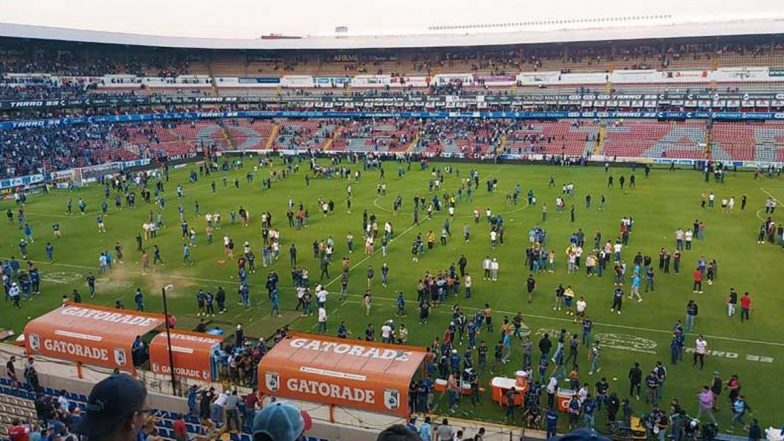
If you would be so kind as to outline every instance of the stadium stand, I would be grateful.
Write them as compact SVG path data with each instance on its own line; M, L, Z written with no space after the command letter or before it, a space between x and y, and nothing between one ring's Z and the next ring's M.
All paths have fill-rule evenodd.
M20 39L0 37L0 101L77 100L92 97L171 99L204 99L182 103L92 107L15 108L0 110L0 121L136 113L255 110L260 109L314 110L313 101L346 99L350 97L415 97L423 103L407 110L465 110L458 106L433 108L424 104L429 97L510 97L520 101L575 94L619 95L694 94L767 94L774 97L783 88L777 78L784 65L784 36L730 37L576 43L567 45L533 44L484 47L341 50L225 50L171 49L105 45L44 41L31 45ZM782 161L782 124L717 121L712 127L703 120L672 122L643 119L608 120L570 119L540 121L532 120L452 118L444 120L378 118L361 119L258 120L238 118L115 124L92 124L81 127L31 127L0 131L0 176L4 178L115 161L178 155L199 151L275 149L444 154L474 158L498 153L551 155L704 159L706 138L713 160ZM262 97L268 102L210 104L210 98ZM586 110L585 105L527 105L522 110ZM393 86L353 80L361 75L390 77ZM782 104L774 100L756 106L756 111L781 112ZM689 102L655 110L693 111L701 109ZM632 106L627 103L611 107L621 111L641 110L642 104ZM395 109L376 103L371 108L341 109L382 111ZM507 111L507 106L490 105L476 110ZM302 76L301 82L282 83L282 76ZM310 98L310 102L274 102Z
M600 153L609 157L628 158L640 157L655 158L704 159L707 129L704 121L677 122L650 120L584 120L572 119L539 121L502 119L490 120L467 118L439 119L288 119L260 120L231 118L224 120L179 121L118 124L100 124L72 127L31 127L0 131L0 177L5 178L61 169L84 167L108 162L179 155L201 151L285 149L294 150L399 153L409 152L461 156L471 158L504 153L523 155L534 154L585 157ZM784 123L757 123L716 121L711 131L712 158L716 160L757 161L781 161L784 156ZM599 139L601 126L606 126L605 139Z
M8 429L15 419L30 422L35 422L48 420L51 425L60 416L42 418L38 411L46 408L46 400L53 400L53 409L57 407L56 400L61 391L45 388L38 393L33 392L28 383L21 383L18 388L12 387L7 378L1 378L0 383L0 438L7 439L8 435ZM144 426L154 428L154 433L164 440L171 441L175 440L174 422L178 417L177 413L161 409L152 409ZM219 432L209 432L196 415L184 415L185 425L189 439L218 439ZM88 397L84 395L66 391L64 396L68 401L71 412L77 407L83 410L86 409ZM252 435L246 430L239 432L230 432L226 438L230 441L252 441ZM62 430L69 432L73 429L68 424L68 418L63 418ZM304 436L303 441L329 441L324 439L310 436ZM59 415L59 411L52 414Z
M204 51L181 49L156 49L129 47L119 52L106 45L82 44L78 46L50 41L30 46L17 39L0 38L0 73L44 73L64 75L100 76L108 74L132 74L142 76L173 77L181 75L250 76L265 75L288 75L347 76L367 74L401 76L467 72L482 75L513 75L521 71L602 72L618 69L700 70L742 66L781 66L784 61L784 41L781 36L767 37L726 37L718 39L710 37L668 41L644 40L596 43L592 42L558 46L545 44L455 48L446 50L432 49L394 49L354 51L325 50L321 51Z
M705 141L705 124L701 122L684 122L632 121L625 120L608 123L603 150L605 155L613 157L655 157L699 159L704 157L704 149L698 146Z
M535 153L549 155L585 156L593 153L596 144L598 132L598 125L579 120L563 120L554 122L550 121L531 123L524 121L512 130L507 139L507 146L509 151L520 154L525 153Z

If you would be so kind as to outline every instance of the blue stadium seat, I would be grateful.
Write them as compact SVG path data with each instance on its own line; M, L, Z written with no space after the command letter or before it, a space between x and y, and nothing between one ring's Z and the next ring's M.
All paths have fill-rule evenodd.
M9 379L4 377L5 378L0 378L0 385L10 385L10 381Z
M198 426L194 424L186 423L186 429L188 433L199 434L201 433L200 426Z

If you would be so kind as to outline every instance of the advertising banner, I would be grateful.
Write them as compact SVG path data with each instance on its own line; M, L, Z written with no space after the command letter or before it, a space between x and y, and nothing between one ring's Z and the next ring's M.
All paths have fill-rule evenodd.
M30 321L24 331L26 348L29 354L36 354L58 359L133 372L132 353L132 344L136 337L154 330L163 324L163 315L137 312L84 304L68 304Z
M223 337L179 330L170 330L171 345L176 375L198 381L209 382L216 377L217 372L213 372L213 367L211 361L211 355L216 347L222 343ZM168 345L166 333L162 332L152 339L149 346L150 352L150 366L152 371L157 374L170 375L171 371L168 352Z
M308 401L355 408L373 412L406 416L408 412L408 389L413 377L420 369L426 353L424 348L394 345L343 339L315 335L295 333L277 344L262 358L258 368L258 379L260 391L264 395Z

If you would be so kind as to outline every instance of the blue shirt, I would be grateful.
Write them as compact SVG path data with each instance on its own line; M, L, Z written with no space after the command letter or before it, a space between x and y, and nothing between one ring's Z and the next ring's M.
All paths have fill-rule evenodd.
M556 427L557 423L558 415L556 411L552 409L550 409L546 412L545 417L547 429L548 428L554 429Z
M589 415L593 415L595 408L595 403L593 399L586 399L583 403L583 410L584 414Z
M431 425L427 423L423 423L420 427L419 430L419 434L422 439L422 441L431 441L432 437L432 430Z
M583 332L586 333L590 333L592 330L592 321L590 320L587 320L583 321Z

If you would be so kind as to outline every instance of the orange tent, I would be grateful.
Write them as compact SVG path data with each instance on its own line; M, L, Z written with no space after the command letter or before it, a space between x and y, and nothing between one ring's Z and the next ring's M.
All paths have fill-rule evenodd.
M212 381L213 377L211 362L211 355L215 346L221 344L224 338L208 334L171 329L170 331L172 354L174 361L175 375L205 382ZM150 365L153 372L157 374L170 375L171 371L169 360L166 332L161 332L150 341Z
M422 364L426 354L425 348L350 340L308 334L292 333L288 337L275 345L262 359L258 368L259 387L262 394L294 399L327 403L331 405L351 407L374 412L406 416L408 412L408 389L413 377Z
M136 336L146 334L164 324L163 314L142 313L84 304L67 304L29 322L24 330L26 351L31 355L37 354L53 358L91 365L124 370L130 372L134 371L131 355L132 344Z

